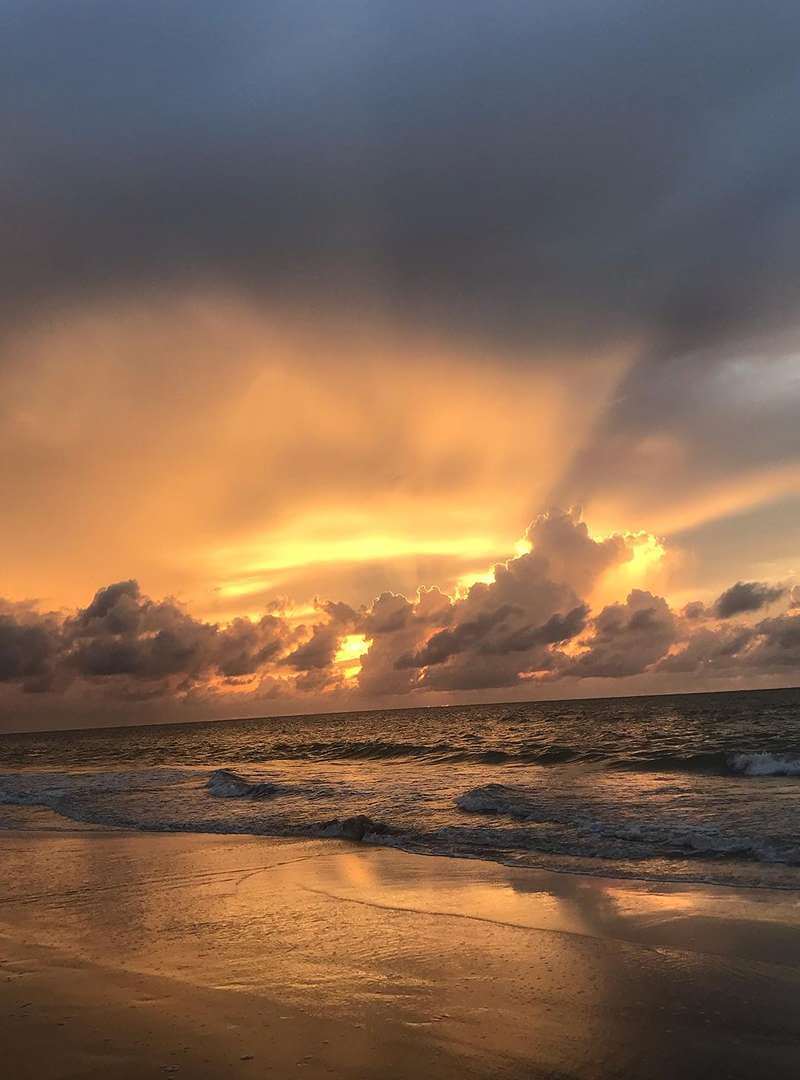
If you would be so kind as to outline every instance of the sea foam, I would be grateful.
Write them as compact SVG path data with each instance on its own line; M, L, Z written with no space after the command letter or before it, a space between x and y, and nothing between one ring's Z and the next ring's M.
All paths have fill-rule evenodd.
M800 759L786 755L778 755L765 752L739 753L731 756L729 760L731 769L735 772L750 776L800 776Z

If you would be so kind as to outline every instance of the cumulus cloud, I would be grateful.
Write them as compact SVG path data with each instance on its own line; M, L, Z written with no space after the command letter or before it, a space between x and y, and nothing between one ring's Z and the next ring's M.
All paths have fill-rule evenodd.
M328 616L328 620L314 625L310 638L302 644L287 657L286 663L299 671L319 671L330 668L341 640L359 621L359 614L348 605L340 602L326 602L320 606L320 611Z
M492 581L480 581L453 598L435 587L421 587L413 598L386 591L361 609L340 601L316 601L317 619L297 625L276 607L259 618L236 618L222 625L198 619L174 599L153 600L131 578L100 588L86 606L72 613L39 613L34 604L0 602L0 683L32 693L100 694L131 702L178 700L211 709L225 690L253 693L266 702L340 697L363 705L415 694L462 693L486 690L561 683L569 689L588 679L625 679L645 675L654 680L675 676L731 679L788 673L800 667L800 621L794 591L760 582L736 582L711 607L695 601L676 611L665 598L643 588L632 588L625 599L592 611L589 598L605 571L627 564L632 546L622 535L595 540L577 514L553 510L539 517L527 531L532 550L494 566ZM784 598L783 612L757 622L736 620ZM350 640L354 653L339 651Z
M33 611L6 604L0 613L0 681L20 683L26 691L63 689L77 681L106 688L121 696L135 695L159 697L214 679L227 680L255 674L287 647L294 637L283 620L269 613L259 620L237 619L223 627L196 619L173 600L154 601L142 593L136 580L127 580L99 589L88 606L62 619L56 614L38 615Z
M691 675L707 675L731 673L740 665L742 657L752 641L755 633L752 628L733 625L724 625L719 627L700 627L693 630L690 635L680 646L660 660L656 669L660 672Z
M364 626L396 626L396 631L377 635L365 660L360 678L373 692L389 685L394 693L419 689L450 690L513 686L533 671L549 670L554 665L552 646L569 642L584 630L590 610L580 594L588 593L606 570L631 558L630 547L621 535L595 541L577 513L554 509L537 517L526 533L532 550L493 567L493 581L475 583L464 596L444 605L432 594L421 595L418 605L405 607L383 596ZM441 626L426 631L421 623L423 602L432 607ZM381 664L374 663L372 653L381 657Z
M400 695L409 694L417 683L418 672L412 663L400 663L402 658L414 656L428 638L451 622L454 606L451 598L436 588L421 588L413 601L397 594L385 593L378 597L365 614L360 628L370 640L369 649L362 658L358 681L360 690L369 696Z
M58 652L60 641L58 628L44 621L38 623L22 622L10 614L0 614L0 682L20 681L25 683L27 689L47 688L53 662Z
M757 670L786 670L797 671L800 667L800 615L786 614L761 621L756 627L757 640L748 657L749 664Z
M569 673L584 677L618 678L642 673L661 658L675 639L675 617L665 600L646 591L636 589L631 591L625 602L606 606L594 620L590 634L582 643L587 648L568 668Z
M757 611L779 599L783 596L786 590L781 586L771 586L765 583L753 581L749 582L739 581L721 594L714 605L714 611L718 618L726 619L733 616Z
M427 667L445 662L452 656L474 647L486 639L499 626L508 620L511 615L520 614L523 609L518 606L505 604L491 611L480 612L473 618L462 621L452 630L442 630L432 636L420 650L413 654L406 654L400 657L396 664L396 668L413 667L418 668Z

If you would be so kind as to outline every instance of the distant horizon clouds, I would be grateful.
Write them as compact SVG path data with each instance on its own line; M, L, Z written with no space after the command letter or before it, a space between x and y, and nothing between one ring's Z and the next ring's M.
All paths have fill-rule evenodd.
M621 694L632 678L638 691L664 689L676 673L701 678L705 688L769 685L791 676L800 660L800 618L787 587L737 581L709 607L697 602L679 611L647 588L635 586L612 603L592 602L603 579L634 561L639 536L594 539L576 512L551 511L539 516L528 532L530 549L494 566L491 576L451 595L423 582L412 597L386 591L358 609L340 601L316 600L307 618L276 602L259 617L238 617L220 625L197 618L175 599L152 600L132 578L99 588L88 605L73 612L41 612L34 604L0 601L0 703L7 705L9 718L30 698L56 718L65 703L69 714L82 707L92 715L122 706L131 719L157 718L162 705L178 706L191 717L227 715L231 708L273 712L288 708L353 708L442 699L446 703L475 692L524 691L531 697L543 689L558 696L579 696L585 680L614 680Z

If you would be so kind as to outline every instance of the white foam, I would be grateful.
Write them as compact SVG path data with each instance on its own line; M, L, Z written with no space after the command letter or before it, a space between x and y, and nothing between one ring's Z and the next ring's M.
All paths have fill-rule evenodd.
M800 759L781 755L776 755L766 752L734 754L730 760L730 764L734 771L750 776L800 776Z

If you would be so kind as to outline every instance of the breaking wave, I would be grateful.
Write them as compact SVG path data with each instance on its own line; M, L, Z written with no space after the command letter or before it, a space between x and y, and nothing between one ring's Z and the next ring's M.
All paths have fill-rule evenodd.
M786 755L777 755L766 752L742 753L732 755L729 762L731 769L735 772L750 776L800 776L800 758Z
M800 845L794 838L780 837L767 838L736 834L722 828L685 822L669 826L657 821L626 821L613 818L605 820L588 811L576 811L574 804L568 803L563 806L538 799L535 791L493 783L470 790L456 797L455 803L462 812L525 823L532 827L527 829L491 826L466 832L475 842L478 838L511 848L521 848L586 857L609 859L645 859L657 857L703 858L715 860L735 858L796 866L800 864ZM457 838L457 831L450 829L448 833L452 841Z
M800 754L771 752L766 750L711 749L707 750L647 749L634 750L617 747L591 746L572 746L560 743L518 741L512 746L481 745L482 740L478 737L470 743L442 741L431 743L384 740L318 741L293 744L277 742L267 750L259 749L246 759L257 766L271 761L338 762L354 761L415 762L422 765L553 766L584 766L624 771L694 773L752 776L800 776ZM236 776L226 770L218 770L227 775ZM225 796L222 790L213 793ZM238 796L245 792L231 792Z
M232 771L221 769L213 772L206 783L206 787L211 795L222 798L241 798L260 799L272 797L278 793L280 789L279 785L269 782L256 782L250 781Z
M343 819L335 819L310 828L310 832L314 835L321 837L339 838L360 841L396 835L399 831L392 828L382 821L376 821L365 815L357 815Z

